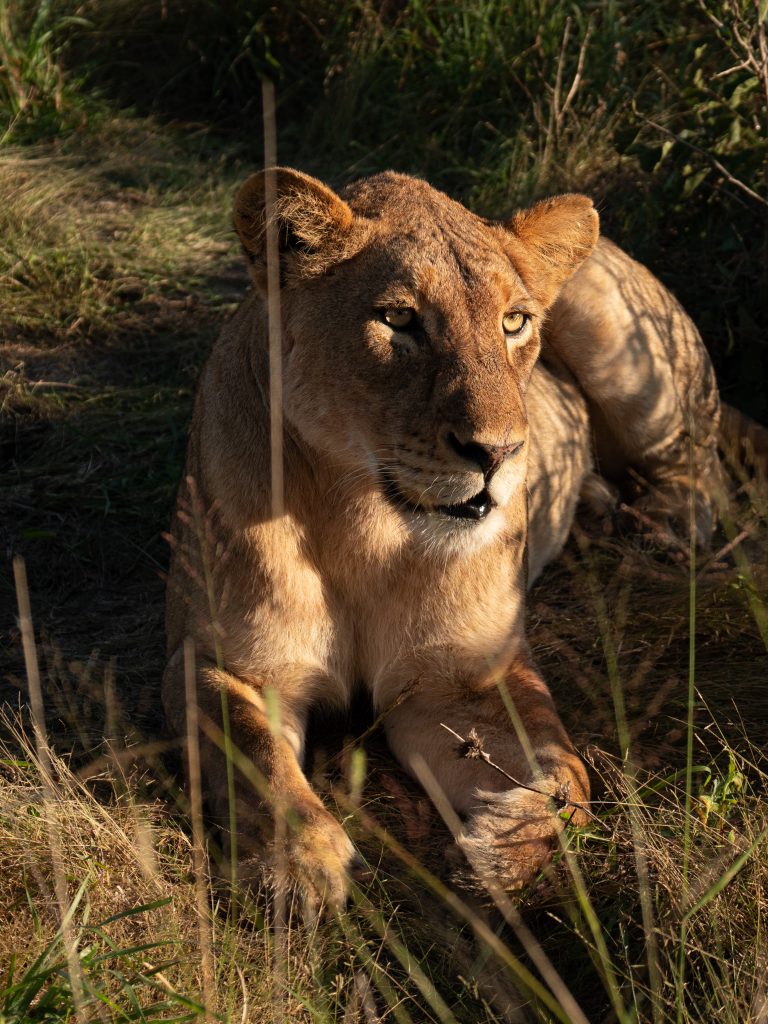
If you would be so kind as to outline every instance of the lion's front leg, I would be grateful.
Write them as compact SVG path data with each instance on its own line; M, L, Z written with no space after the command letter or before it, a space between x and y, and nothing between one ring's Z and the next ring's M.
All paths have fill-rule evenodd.
M576 806L589 801L589 783L584 765L574 749L557 714L547 688L536 671L525 666L506 673L498 684L488 684L478 691L456 686L454 693L442 685L437 692L426 681L388 716L386 723L389 744L403 766L420 781L424 781L424 764L464 824L457 841L477 876L487 884L513 890L525 884L548 859L567 818L579 823L585 816ZM477 744L463 745L443 725L467 740L473 729L484 752L515 781L509 779L477 755Z
M297 882L306 903L316 905L320 900L339 906L346 898L349 868L355 857L355 849L343 829L312 790L300 766L304 740L304 713L281 699L275 702L280 713L269 713L262 687L255 681L246 682L208 663L201 666L197 674L197 701L199 706L201 770L203 786L211 816L222 831L226 856L234 857L237 881L245 885L266 883L273 890L286 891ZM163 681L163 699L169 722L183 735L186 731L185 681L180 657L171 658Z

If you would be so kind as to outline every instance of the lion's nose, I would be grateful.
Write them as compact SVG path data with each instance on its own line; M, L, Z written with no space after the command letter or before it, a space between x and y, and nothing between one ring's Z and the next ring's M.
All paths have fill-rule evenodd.
M479 466L487 483L505 460L518 454L524 445L524 439L519 439L503 445L483 443L475 439L465 440L460 439L453 431L448 430L445 435L445 440L448 446L462 458Z

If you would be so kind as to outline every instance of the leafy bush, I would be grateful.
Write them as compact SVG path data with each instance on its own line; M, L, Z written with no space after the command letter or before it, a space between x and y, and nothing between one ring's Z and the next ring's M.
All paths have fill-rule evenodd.
M0 111L8 120L0 141L11 136L23 137L27 128L33 125L36 132L55 132L71 126L70 116L76 108L73 98L76 93L75 83L62 70L61 53L74 30L88 25L82 18L53 11L53 0L41 0L33 4L21 4L14 12L7 0L0 0Z
M566 0L418 0L414 3L312 0L277 6L261 0L170 0L161 4L142 0L21 0L15 19L2 0L3 69L0 73L0 104L14 130L62 131L64 112L79 89L81 116L96 94L121 107L204 124L255 164L261 160L261 80L266 75L277 82L280 158L339 181L389 167L423 175L482 212L497 215L514 205L554 190L582 189L597 198L607 231L649 265L675 290L701 327L728 397L759 418L768 418L768 400L762 386L768 355L764 330L768 208L768 59L765 0L655 0L643 6L610 0L573 5Z

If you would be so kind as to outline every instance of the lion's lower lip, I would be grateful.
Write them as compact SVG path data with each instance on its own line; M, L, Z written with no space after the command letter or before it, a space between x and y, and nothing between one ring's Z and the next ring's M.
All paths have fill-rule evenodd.
M486 518L495 505L494 501L486 488L466 501L459 504L425 507L409 499L400 492L391 476L383 474L382 478L385 493L390 502L399 508L423 514L442 515L457 519L480 521Z
M464 502L459 504L448 506L437 506L435 512L457 518L479 520L485 519L495 505L488 491L485 487L481 492Z

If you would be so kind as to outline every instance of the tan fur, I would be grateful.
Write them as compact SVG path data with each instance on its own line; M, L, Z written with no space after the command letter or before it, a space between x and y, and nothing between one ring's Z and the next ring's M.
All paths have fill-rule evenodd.
M738 410L723 403L720 423L719 440L720 445L727 457L736 464L742 463L755 472L764 476L768 475L768 430Z
M627 482L627 496L662 526L671 519L671 529L687 532L691 491L695 494L696 539L701 546L708 544L715 521L715 500L721 482L717 450L720 402L713 368L696 328L679 303L649 271L603 237L593 253L565 285L553 307L543 337L544 355L553 350L571 370L588 400L598 466L605 476ZM633 487L625 474L629 467L639 484Z
M266 866L274 882L296 878L307 894L341 902L354 852L340 824L326 811L301 771L306 720L313 706L344 708L358 685L368 690L396 758L416 774L424 762L465 824L459 843L478 875L514 889L537 869L563 824L547 799L512 785L480 760L462 760L441 721L463 735L475 727L495 760L516 778L552 795L566 788L576 803L589 799L588 780L531 657L524 633L524 586L564 544L581 486L592 477L588 407L600 410L598 454L616 471L635 462L653 479L681 477L680 444L664 445L681 427L680 399L690 374L709 367L691 322L655 280L606 241L588 258L597 238L597 215L585 196L557 196L503 223L486 222L419 180L388 173L352 185L340 195L296 171L278 170L276 182L283 324L285 515L272 519L270 493L264 177L249 178L236 197L235 220L256 285L214 348L199 385L179 502L167 604L168 664L162 691L168 719L179 733L186 728L181 644L190 635L198 648L198 699L204 716L203 770L210 810L226 831L229 814L223 745L223 696L233 744L242 754L236 774L237 845L244 877ZM447 512L481 493L494 499L489 515L477 521ZM385 321L385 310L414 309L419 330L395 331ZM516 310L531 317L522 336L507 345L501 319ZM702 451L717 414L716 394L705 389ZM661 324L641 332L636 323L666 315L675 337L665 338ZM494 459L492 471L477 459L478 444ZM619 456L610 447L617 420L622 440ZM644 421L623 423L627 409ZM689 350L678 367L680 338ZM648 407L649 380L659 391ZM543 335L546 361L537 360Z

